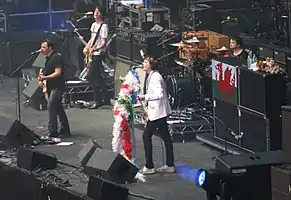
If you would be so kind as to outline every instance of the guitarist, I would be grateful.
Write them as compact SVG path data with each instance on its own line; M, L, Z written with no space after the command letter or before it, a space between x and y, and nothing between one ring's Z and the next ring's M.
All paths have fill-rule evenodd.
M108 36L108 26L103 22L104 13L103 9L97 5L94 12L94 17L95 21L92 25L90 31L91 29L91 37L83 51L84 54L87 55L92 54L92 62L89 68L87 79L91 84L94 94L94 103L88 109L96 109L103 105L104 90L104 86L103 71L104 71L102 63L102 55L105 50Z
M48 129L50 137L59 137L60 135L67 136L71 135L67 116L64 109L61 104L62 96L65 86L64 71L64 67L61 55L54 51L54 44L51 40L45 39L41 44L40 52L46 56L45 69L40 73L38 78L40 87L46 86L46 89L48 93L48 106L49 120ZM61 127L60 128L60 132L58 132L58 117L60 122ZM44 85L45 81L47 83Z

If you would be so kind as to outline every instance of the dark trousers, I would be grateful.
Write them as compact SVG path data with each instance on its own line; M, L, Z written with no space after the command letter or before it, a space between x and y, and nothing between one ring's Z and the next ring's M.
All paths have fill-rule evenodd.
M63 94L62 90L51 90L49 94L48 108L49 118L48 131L49 129L50 134L57 134L58 132L58 118L61 126L60 128L61 132L68 133L70 133L70 130L67 116L63 107L61 103L62 98L62 94Z
M93 56L93 60L92 65L89 69L87 79L90 83L94 93L94 99L95 103L102 103L102 102L104 99L104 78L103 80L104 71L102 63L102 57L100 56Z
M153 121L148 121L143 134L143 139L145 154L146 160L146 164L145 166L149 169L155 168L154 167L152 155L152 135L156 132L157 128L160 135L165 144L166 154L166 164L169 166L174 166L174 160L173 145L168 128L166 117Z

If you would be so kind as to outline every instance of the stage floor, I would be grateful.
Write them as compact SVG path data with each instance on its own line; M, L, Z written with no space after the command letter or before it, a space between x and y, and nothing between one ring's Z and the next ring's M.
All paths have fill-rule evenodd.
M107 149L111 149L111 134L113 122L112 110L112 106L105 106L97 110L92 110L71 108L66 110L71 126L72 136L63 140L76 143L69 147L43 146L38 148L48 152L52 152L57 155L59 160L73 164L77 164L76 160L78 152L90 138L94 139L103 147ZM131 183L126 186L130 188L131 192L153 197L158 200L174 200L178 199L189 200L202 200L206 199L205 192L201 189L192 184L180 180L177 174L167 175L162 175L158 174L146 177L146 183ZM214 161L212 158L220 153L210 148L199 142L193 142L191 143L175 143L174 146L175 159L177 164L182 163L186 163L195 168L210 168L214 167ZM16 108L15 104L16 94L16 79L4 78L4 82L0 84L0 115L10 118L16 119ZM45 131L47 126L47 112L35 110L29 107L24 107L22 102L22 122L37 133L41 133ZM157 167L163 165L163 161L161 142L159 138L153 137L153 144L155 163ZM142 140L142 131L136 128L137 152L137 161L139 166L144 165L144 154ZM86 188L80 188L79 192L84 190Z

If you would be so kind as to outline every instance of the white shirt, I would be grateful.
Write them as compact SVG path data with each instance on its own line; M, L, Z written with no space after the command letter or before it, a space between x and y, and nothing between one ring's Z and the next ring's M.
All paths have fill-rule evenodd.
M102 24L102 22L97 24L95 21L91 26L90 32L91 31L93 38L92 36L92 40L90 40L90 46L94 45L99 46L100 46L100 44L102 40L103 39L107 39L108 37L108 25L103 23L102 28L101 26L100 32L95 44L92 44L95 39L97 33L101 24ZM105 47L104 47L104 48L94 52L93 55L101 55L99 54L107 48Z
M151 121L157 120L166 117L170 114L171 110L170 105L165 87L165 84L163 79L159 72L153 71L149 74L147 81L147 90L145 95L145 99L148 103L148 119Z

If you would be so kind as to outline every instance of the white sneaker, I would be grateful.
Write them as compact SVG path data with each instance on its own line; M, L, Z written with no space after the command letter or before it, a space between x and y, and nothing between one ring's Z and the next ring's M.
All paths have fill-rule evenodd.
M169 166L165 165L161 167L156 170L157 172L164 173L175 173L175 171L176 171L174 166Z
M148 169L148 168L144 166L140 171L140 173L142 173L144 175L150 175L155 173L156 172L154 168L150 169Z

